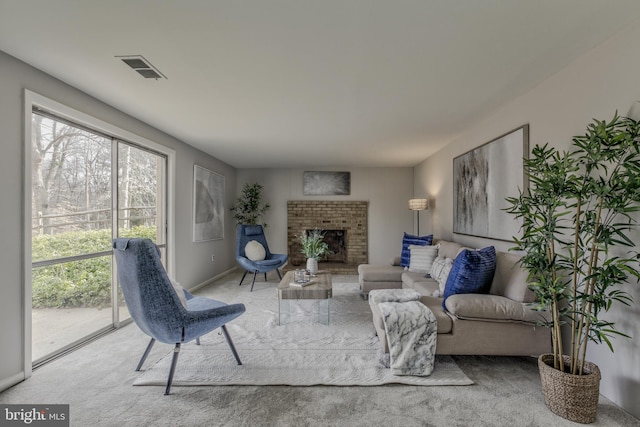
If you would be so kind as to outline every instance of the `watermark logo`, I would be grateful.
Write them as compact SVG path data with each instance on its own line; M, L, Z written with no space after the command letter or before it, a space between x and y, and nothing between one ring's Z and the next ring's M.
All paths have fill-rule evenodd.
M29 405L14 404L6 405L0 404L0 427L8 426L27 426L50 427L69 427L69 404L37 405L27 404Z

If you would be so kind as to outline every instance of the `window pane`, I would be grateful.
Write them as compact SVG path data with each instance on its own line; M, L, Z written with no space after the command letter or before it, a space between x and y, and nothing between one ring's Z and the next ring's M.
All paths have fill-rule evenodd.
M63 263L45 267L36 268L32 270L32 340L33 344L32 360L36 361L41 358L72 344L112 324L111 293L111 255L79 261Z
M78 343L99 331L113 326L111 261L112 219L111 139L65 121L33 112L32 117L32 263L37 263L32 271L32 361L45 360L52 355ZM87 259L71 261L60 259L73 256ZM98 256L103 251L109 255Z
M87 307L104 309L111 306L111 255L79 261L62 263L33 269L32 274L32 302L34 308L72 308Z
M128 144L119 143L118 186L119 192L118 199L119 207L118 236L123 237L148 237L158 244L165 244L164 212L163 181L166 158Z
M111 140L102 136L38 114L33 114L32 163L32 234L34 241L34 249L32 262L110 250L111 246L111 169Z

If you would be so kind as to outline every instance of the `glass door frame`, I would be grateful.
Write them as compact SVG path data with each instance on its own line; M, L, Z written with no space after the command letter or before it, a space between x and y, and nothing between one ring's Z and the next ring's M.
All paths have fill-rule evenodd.
M119 171L121 166L120 161L121 148L124 146L137 150L145 151L163 159L162 173L158 174L161 178L157 184L156 192L161 194L162 199L158 206L156 221L161 220L159 227L163 229L156 232L156 243L161 251L161 257L163 264L168 264L168 225L167 221L168 213L168 195L167 191L168 187L168 156L162 153L140 145L114 137L112 139L111 164L112 176L116 178L112 180L112 207L111 223L112 237L120 237L120 221L122 218L120 214L121 189L119 185L120 179ZM120 315L119 304L120 298L119 289L117 285L117 269L114 257L112 255L111 274L113 279L112 294L112 314L113 324L115 328L120 326ZM167 271L171 273L174 270L167 268ZM158 239L158 234L162 235L162 239ZM125 320L127 323L131 321L131 318ZM156 172L159 170L156 166Z
M34 107L42 108L61 118L95 130L121 140L112 142L112 147L120 143L129 143L166 156L166 174L162 184L166 196L163 201L165 215L165 239L166 268L169 274L173 274L175 267L174 247L175 243L175 171L176 155L175 150L142 137L64 105L29 90L24 89L24 148L23 206L24 212L23 225L23 301L24 313L22 329L24 374L26 378L30 377L33 369L32 351L32 263L31 228L32 206L31 200L32 182L31 176L32 112ZM110 330L120 327L118 309L117 286L112 286L113 326L106 328ZM112 217L117 232L118 207L117 200L117 176L112 181L113 188ZM114 261L112 258L112 282L115 283L117 275ZM117 161L117 150L112 150L112 154ZM112 168L117 169L117 162Z

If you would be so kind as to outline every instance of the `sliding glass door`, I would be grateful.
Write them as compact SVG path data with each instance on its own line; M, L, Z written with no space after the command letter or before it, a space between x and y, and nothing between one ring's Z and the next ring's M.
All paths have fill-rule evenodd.
M117 326L128 314L113 276L111 242L117 236L149 237L164 248L166 244L166 195L167 157L161 154L107 135L35 108L32 115L31 178L32 182L31 225L32 299L32 361L35 366Z

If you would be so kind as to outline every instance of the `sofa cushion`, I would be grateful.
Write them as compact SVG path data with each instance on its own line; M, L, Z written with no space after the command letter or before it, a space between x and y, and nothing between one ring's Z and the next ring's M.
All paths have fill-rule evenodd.
M535 294L528 288L528 272L521 267L519 262L521 257L512 253L498 252L497 254L496 269L490 291L490 294L503 296L511 299L515 301L529 303L535 301Z
M438 251L438 246L433 246L429 245L427 246L409 245L410 253L410 262L408 270L412 272L425 273L429 273L433 262L437 255Z
M432 295L434 291L438 290L438 283L433 279L429 277L425 277L424 274L406 271L402 275L402 288L409 289L413 289L417 291L422 295Z
M413 289L417 291L422 295L433 296L437 291L439 294L439 289L438 284L435 280L422 278L422 280L414 282Z
M403 236L402 244L401 257L401 267L409 267L410 261L410 253L409 246L411 245L426 246L432 244L433 237L432 235L424 236L420 236L410 235L405 232Z
M404 270L401 266L384 265L362 264L358 266L359 280L361 281L376 282L400 282Z
M424 296L419 300L430 309L436 317L437 323L437 328L438 334L442 334L451 333L453 326L453 321L452 317L443 310L441 304L443 299L430 296Z
M465 249L460 252L454 261L451 271L447 279L444 294L443 308L446 308L445 304L446 300L449 296L457 294L480 293L488 293L492 282L496 266L496 252L494 246L489 246L479 250L473 250Z
M448 258L455 259L460 251L463 249L463 246L453 242L442 240L437 241L438 247L439 245L438 255L444 258Z
M451 295L445 302L446 309L450 313L461 319L472 320L476 319L483 320L508 321L520 321L534 324L539 321L544 320L548 320L548 312L535 310L529 305L517 302L505 297L493 295L465 294Z
M439 256L434 260L430 272L430 276L438 283L439 291L439 296L443 295L448 276L453 265L453 259Z

